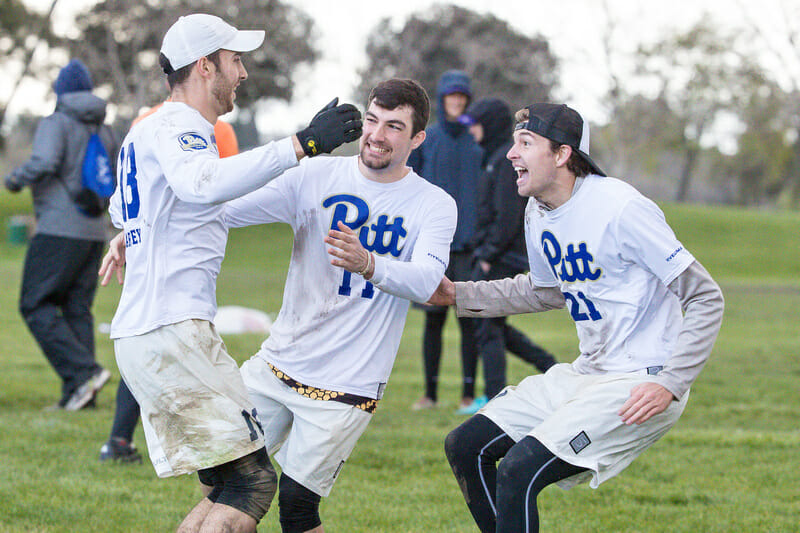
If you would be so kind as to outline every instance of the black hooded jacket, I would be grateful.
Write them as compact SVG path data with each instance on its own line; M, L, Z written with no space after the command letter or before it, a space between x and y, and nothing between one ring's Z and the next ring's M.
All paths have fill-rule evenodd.
M483 161L483 173L479 185L477 229L473 243L475 258L517 273L528 270L528 265L524 233L524 214L528 199L518 194L516 183L517 175L506 155L512 144L513 119L508 105L496 98L488 98L475 102L465 113L477 123L482 125L484 132L481 146L486 154Z

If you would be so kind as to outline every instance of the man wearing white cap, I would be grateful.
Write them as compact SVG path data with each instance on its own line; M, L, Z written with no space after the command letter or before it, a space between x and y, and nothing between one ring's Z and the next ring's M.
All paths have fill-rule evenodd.
M456 306L458 315L487 317L567 308L576 325L581 353L572 364L556 364L543 374L528 377L515 387L506 387L479 412L448 435L445 444L447 456L473 517L481 531L539 531L537 496L543 488L555 482L564 489L588 480L593 488L618 474L676 423L687 403L689 390L709 356L721 324L723 309L722 292L707 272L679 242L657 206L623 181L606 176L589 156L589 126L575 110L565 105L534 104L518 112L514 143L507 155L516 169L518 194L529 197L524 226L531 272L502 280L453 283L445 277L430 303Z
M183 521L178 531L255 531L258 520L266 513L276 490L276 475L265 450L262 430L235 361L229 356L212 323L216 310L215 286L227 239L223 203L260 188L305 157L330 152L342 143L357 139L361 132L360 114L353 105L332 102L316 115L309 126L296 135L220 160L213 132L217 117L232 110L236 87L248 77L240 55L261 46L265 31L240 31L212 15L194 14L176 20L163 39L160 61L172 93L160 110L134 126L123 141L119 156L118 186L110 206L112 221L123 230L113 241L101 269L104 285L115 270L122 283L121 265L127 261L123 291L111 328L119 370L140 406L150 458L160 477L197 472L208 493Z

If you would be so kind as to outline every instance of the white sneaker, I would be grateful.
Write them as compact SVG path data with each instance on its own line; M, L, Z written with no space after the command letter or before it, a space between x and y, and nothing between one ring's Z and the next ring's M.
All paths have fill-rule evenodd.
M103 387L110 378L111 374L108 370L103 368L76 389L64 406L65 411L76 411L81 409L87 405Z

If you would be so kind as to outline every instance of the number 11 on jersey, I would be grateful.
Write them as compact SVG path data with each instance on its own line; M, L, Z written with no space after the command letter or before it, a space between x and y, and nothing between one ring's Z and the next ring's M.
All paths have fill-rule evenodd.
M337 293L344 296L350 296L351 292L351 287L352 273L345 270L343 276L343 280ZM373 284L367 281L364 288L361 292L361 297L364 298L371 299L374 294L374 288Z

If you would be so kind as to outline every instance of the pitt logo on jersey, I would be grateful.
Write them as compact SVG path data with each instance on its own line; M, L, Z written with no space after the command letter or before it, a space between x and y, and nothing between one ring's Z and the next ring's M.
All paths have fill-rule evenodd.
M586 243L581 243L576 246L572 244L567 244L565 253L555 235L546 229L541 236L541 242L544 254L556 278L563 282L586 281L596 281L602 274L602 268L593 269L592 264L594 257L587 249Z
M366 250L373 251L379 255L390 254L396 258L400 255L407 232L403 225L404 217L395 217L390 223L388 215L379 215L374 224L364 225L369 217L369 209L365 201L355 196L347 194L338 194L325 199L321 205L325 208L334 207L330 228L338 230L338 222L342 222L353 230L359 229L359 240Z
M179 136L179 144L182 150L187 151L200 151L208 148L208 143L200 134L193 132L188 132Z

